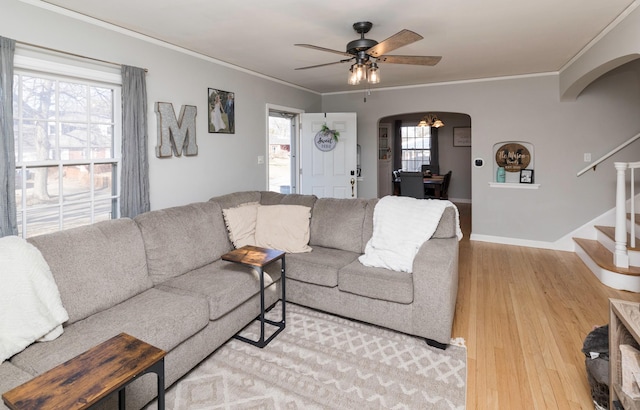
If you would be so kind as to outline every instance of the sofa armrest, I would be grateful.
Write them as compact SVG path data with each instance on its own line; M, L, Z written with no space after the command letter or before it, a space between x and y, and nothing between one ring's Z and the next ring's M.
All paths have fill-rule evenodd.
M414 300L413 305L412 324L416 335L420 335L446 345L450 342L458 288L458 262L459 244L457 238L450 238L446 239L432 239L425 242L414 259L413 269Z

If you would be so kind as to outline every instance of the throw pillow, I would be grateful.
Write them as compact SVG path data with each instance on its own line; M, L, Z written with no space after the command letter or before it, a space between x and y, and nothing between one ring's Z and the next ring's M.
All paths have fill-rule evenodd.
M250 204L246 204L233 208L223 209L223 213L226 225L229 232L229 237L236 249L246 245L256 245L255 234L257 215L257 211L260 206L256 203L252 203Z
M312 249L309 245L311 208L299 205L270 205L258 207L255 234L256 246L281 250L290 253L297 253L310 252Z

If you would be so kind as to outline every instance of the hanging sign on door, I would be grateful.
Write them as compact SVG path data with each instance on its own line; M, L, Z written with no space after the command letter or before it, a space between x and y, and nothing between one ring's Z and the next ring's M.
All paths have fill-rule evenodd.
M323 125L322 129L315 135L314 140L315 145L320 151L327 152L333 150L338 142L339 132L334 130L330 130L326 125Z

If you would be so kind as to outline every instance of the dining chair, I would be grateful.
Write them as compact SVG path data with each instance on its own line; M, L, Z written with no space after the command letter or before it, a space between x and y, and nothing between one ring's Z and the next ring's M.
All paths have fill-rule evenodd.
M449 171L448 173L444 175L443 182L441 190L441 198L439 199L448 199L448 190L450 183L452 175L452 171Z
M400 196L406 196L421 199L425 199L425 192L424 185L423 176L422 172L400 172Z
M440 189L440 195L438 196L435 195L435 190L433 189L425 195L426 198L433 199L448 199L448 186L449 188L452 172L453 171L449 171L448 173L443 176L443 180Z

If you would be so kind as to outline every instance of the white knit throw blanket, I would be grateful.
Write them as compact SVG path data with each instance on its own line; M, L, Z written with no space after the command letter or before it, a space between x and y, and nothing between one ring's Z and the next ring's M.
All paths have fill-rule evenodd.
M68 314L62 304L59 291L48 265L38 249L21 238L13 236L0 238L0 308L0 363L17 353L21 351L36 340L45 341L54 339L62 334L62 323L68 320Z
M387 196L379 200L374 210L373 221L373 234L366 246L364 255L359 257L359 261L366 266L386 268L392 270L411 273L413 269L413 261L419 249L435 232L444 211L448 207L454 207L456 212L456 232L459 241L462 237L462 233L460 229L458 211L454 204L446 200L421 200L409 197Z

